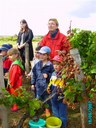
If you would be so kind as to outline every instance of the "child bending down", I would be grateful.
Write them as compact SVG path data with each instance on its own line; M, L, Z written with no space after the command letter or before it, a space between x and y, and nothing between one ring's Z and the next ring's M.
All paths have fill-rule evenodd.
M48 84L47 92L50 94L54 94L54 95L51 100L52 108L52 112L54 116L59 117L62 121L62 128L66 128L67 124L67 104L63 103L63 99L64 97L63 93L64 85L64 79L62 79L62 78L61 74L62 75L60 71L61 71L63 67L62 64L62 58L58 55L56 55L53 59L53 65L55 70L52 74L49 85Z

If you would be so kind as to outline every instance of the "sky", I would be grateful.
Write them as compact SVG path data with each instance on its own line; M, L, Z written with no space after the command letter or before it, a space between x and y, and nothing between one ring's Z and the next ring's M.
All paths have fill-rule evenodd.
M48 20L51 18L57 18L57 19L59 23L59 27L60 31L66 35L67 30L69 29L70 21L71 21L72 28L80 28L80 29L96 31L96 0L0 0L0 35L13 35L18 34L18 33L20 29L20 22L23 18L24 19L27 21L29 28L31 28L35 36L36 35L45 35L48 31L48 26L47 28Z

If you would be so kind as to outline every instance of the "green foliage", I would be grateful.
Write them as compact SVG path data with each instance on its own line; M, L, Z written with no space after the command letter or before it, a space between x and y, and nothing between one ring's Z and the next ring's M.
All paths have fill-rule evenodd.
M96 92L96 32L89 31L77 29L74 29L73 32L74 34L73 35L69 37L69 39L71 43L72 48L78 48L79 52L80 52L80 56L82 61L81 68L82 69L85 76L86 77L83 82L84 82L85 86L86 86L86 90L89 97L92 98L93 94L93 92Z
M64 92L63 90L64 98L64 102L66 102L69 106L71 103L71 107L74 106L74 103L83 102L93 97L93 93L95 93L96 91L96 32L86 31L87 30L74 29L72 33L69 37L68 37L71 43L71 48L77 48L79 51L81 59L81 63L80 67L79 65L75 63L73 57L69 54L71 53L65 53L65 55L62 51L63 63L62 61L63 67L63 69L61 69L62 75L62 79L64 79L65 83ZM78 76L79 78L83 71L84 75L82 79L81 77L81 81L79 81Z
M18 89L20 89L19 91L17 88L16 92L18 92L18 96L16 96L12 94L11 94L5 89L3 89L3 94L0 95L0 104L4 104L5 106L9 108L15 103L20 107L18 108L25 108L27 112L28 111L30 114L30 116L34 116L37 110L40 109L41 105L42 107L42 102L39 100L35 98L34 98L33 94L28 92L25 88L22 87Z
M78 50L79 50L82 61L82 65L81 66L85 74L89 75L96 74L96 32L94 32L83 30L78 29L76 30L77 29L73 30L74 34L74 35L70 37L70 41L72 46L72 48L78 48Z
M64 90L64 97L69 103L73 103L78 101L78 102L82 100L82 96L81 93L83 90L82 91L81 81L77 81L73 78L71 79L70 77L69 81L68 79L65 87Z

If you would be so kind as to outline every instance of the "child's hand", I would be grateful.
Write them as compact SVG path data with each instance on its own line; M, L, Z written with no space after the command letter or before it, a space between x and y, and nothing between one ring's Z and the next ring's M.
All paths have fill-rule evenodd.
M50 94L51 92L50 87L47 88L47 93Z
M33 90L35 90L35 85L31 85L31 90L35 91Z
M8 79L9 73L7 73L9 72L5 73L4 78L7 79Z
M45 73L43 74L44 78L47 78L49 76Z
M68 105L68 101L64 99L63 98L63 103Z
M30 73L26 75L26 78L30 79L31 78L31 74Z

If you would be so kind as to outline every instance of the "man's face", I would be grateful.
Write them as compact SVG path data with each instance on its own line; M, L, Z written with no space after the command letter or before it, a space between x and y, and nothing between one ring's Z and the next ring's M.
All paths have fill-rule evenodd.
M58 27L58 26L55 21L50 20L48 23L48 28L50 32L54 32Z

